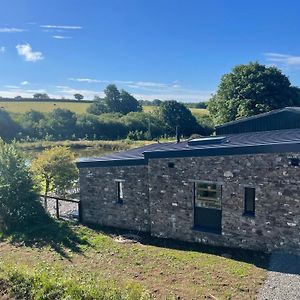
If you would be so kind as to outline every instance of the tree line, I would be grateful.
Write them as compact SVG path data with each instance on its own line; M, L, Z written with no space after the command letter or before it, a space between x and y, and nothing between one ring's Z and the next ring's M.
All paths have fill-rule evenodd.
M96 139L111 140L128 138L135 140L150 140L162 137L169 137L175 135L176 126L179 126L182 135L188 137L193 134L208 135L212 133L213 129L212 121L207 117L200 117L196 118L184 104L173 101L163 101L153 112L147 113L142 111L142 106L134 97L124 90L119 91L115 85L109 85L105 90L105 97L97 99L88 109L88 113L79 115L67 109L62 109L58 108L47 114L37 111L32 110L23 114L11 116L8 112L0 109L0 137L6 140L10 140L15 139L23 141L45 140L88 139Z

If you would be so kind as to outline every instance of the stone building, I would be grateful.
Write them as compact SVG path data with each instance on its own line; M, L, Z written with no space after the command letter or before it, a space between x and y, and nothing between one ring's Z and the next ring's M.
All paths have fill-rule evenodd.
M217 245L267 251L279 250L300 253L300 171L299 163L300 155L300 108L287 108L225 124L217 128L217 136L196 139L174 143L158 143L93 159L83 159L77 162L80 173L80 184L83 222L147 232L154 236Z

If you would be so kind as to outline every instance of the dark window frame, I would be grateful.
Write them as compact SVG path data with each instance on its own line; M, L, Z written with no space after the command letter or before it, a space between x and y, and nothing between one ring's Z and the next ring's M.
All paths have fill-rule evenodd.
M244 189L244 211L243 215L248 216L250 216L254 217L255 215L255 205L256 191L255 187L251 186L245 186Z

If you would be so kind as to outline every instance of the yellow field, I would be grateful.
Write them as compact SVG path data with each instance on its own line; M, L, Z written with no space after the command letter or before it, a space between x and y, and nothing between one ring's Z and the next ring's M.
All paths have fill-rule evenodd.
M91 103L86 103L62 102L39 102L35 101L29 102L12 102L0 101L0 108L7 110L8 112L17 113L23 113L32 109L32 110L36 110L45 113L51 112L53 109L57 108L68 109L74 112L81 114L86 112L87 107L89 107Z
M209 113L207 109L193 108L190 109L192 113L196 116L199 116L208 115ZM144 113L145 112L150 112L154 110L155 106L143 106Z
M0 108L12 113L23 113L27 111L34 110L39 111L45 113L51 112L53 109L57 108L68 109L74 112L79 114L86 113L86 109L92 104L88 103L62 102L40 102L36 101L24 102L17 102L12 101L10 102L4 101L0 101ZM209 115L208 110L205 109L191 108L192 113L197 116ZM154 110L155 106L143 106L144 112L150 112Z

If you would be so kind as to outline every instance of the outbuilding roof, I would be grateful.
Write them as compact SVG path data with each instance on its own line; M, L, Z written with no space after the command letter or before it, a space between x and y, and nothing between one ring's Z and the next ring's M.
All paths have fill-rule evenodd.
M280 130L287 129L300 128L300 107L284 107L286 108L279 109L249 117L243 118L233 121L226 123L216 127L216 134L231 134L247 132L267 131L274 130Z
M224 136L207 138L203 144L200 139L189 141L161 143L157 143L129 150L115 153L97 158L80 159L77 163L78 168L91 167L120 166L129 165L148 165L148 159L180 157L207 156L236 155L266 153L300 152L300 128L298 129L277 130L267 131L242 133L238 134L228 134Z

